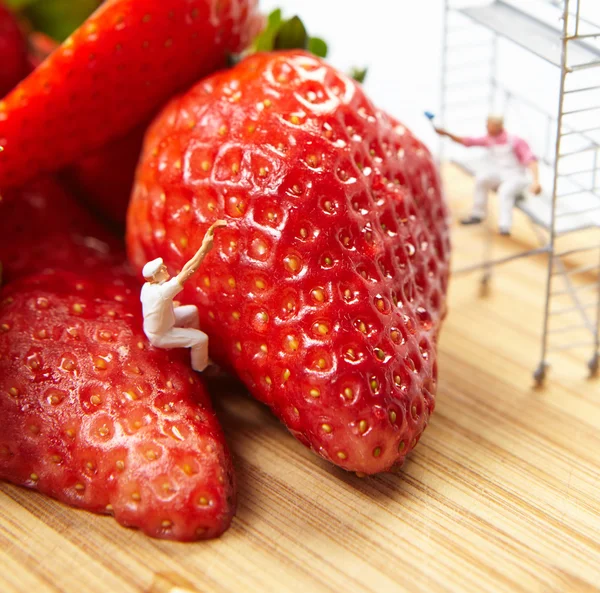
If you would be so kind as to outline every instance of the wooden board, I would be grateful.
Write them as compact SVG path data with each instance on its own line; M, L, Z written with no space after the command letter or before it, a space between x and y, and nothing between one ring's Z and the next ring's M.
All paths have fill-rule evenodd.
M538 360L545 263L542 257L517 261L497 271L491 296L480 300L476 275L455 278L451 288L451 310L441 339L440 382L436 412L415 453L400 473L362 479L334 468L299 445L263 407L240 395L220 394L218 405L236 460L239 483L239 511L230 531L218 541L194 544L177 544L155 541L119 526L112 519L74 510L36 494L5 484L0 485L0 592L189 593L452 592L569 592L600 591L600 382L586 379L585 352L567 353L555 360L547 390L533 391L531 373ZM457 264L479 252L481 230L459 231L455 238ZM499 256L532 243L530 233L519 220L514 238L496 240ZM451 168L445 172L453 198L468 200L472 182Z

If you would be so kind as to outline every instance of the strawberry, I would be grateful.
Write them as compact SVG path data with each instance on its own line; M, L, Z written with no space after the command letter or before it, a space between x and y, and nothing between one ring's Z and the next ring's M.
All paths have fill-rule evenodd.
M373 106L359 85L317 58L300 51L253 55L231 70L206 79L167 106L147 134L128 218L128 245L131 261L137 266L160 255L172 270L178 270L199 245L207 226L221 217L227 220L197 278L187 284L182 301L199 305L202 328L211 338L211 358L235 370L254 396L269 405L295 436L319 454L346 469L372 474L401 463L420 438L433 410L437 379L436 342L445 309L449 253L447 216L436 168L428 150L404 126Z
M0 478L37 490L66 503L98 513L111 513L123 525L139 528L150 536L180 541L216 537L228 527L234 511L234 487L231 460L222 433L201 382L189 368L189 353L184 350L167 351L152 348L143 334L137 284L113 278L109 271L98 278L64 272L27 277L4 288L0 296Z
M0 98L10 91L28 72L27 48L25 39L15 16L0 2Z
M3 280L7 282L51 268L93 272L121 262L123 258L121 245L67 194L58 182L50 178L42 178L23 187L3 192L0 202L0 262L3 268Z
M125 221L126 213L133 185L135 170L141 150L145 129L143 125L129 132L122 138L117 139L85 156L65 170L61 176L74 193L109 220L122 225Z
M260 24L256 9L256 0L107 0L62 46L0 103L0 187L16 186L47 171L56 170L128 131L147 118L178 89L182 89L202 76L225 65L228 53L243 49Z
M140 153L144 134L147 126L147 122L126 133L125 137L120 137L84 156L61 173L61 178L75 194L110 221L123 225L133 183L135 170ZM29 35L29 59L33 68L38 67L60 44L42 33L36 32Z

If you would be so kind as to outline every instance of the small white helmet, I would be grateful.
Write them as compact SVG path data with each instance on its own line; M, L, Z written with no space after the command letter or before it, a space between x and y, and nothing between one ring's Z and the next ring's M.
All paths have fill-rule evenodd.
M163 258L157 258L147 263L143 268L142 273L145 279L152 279L158 272L164 264Z

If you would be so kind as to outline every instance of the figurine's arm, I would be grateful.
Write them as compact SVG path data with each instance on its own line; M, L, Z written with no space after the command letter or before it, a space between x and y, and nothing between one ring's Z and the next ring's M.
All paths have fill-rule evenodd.
M206 256L213 246L214 238L214 232L216 228L227 226L227 223L223 220L218 220L208 229L201 246L194 256L184 265L181 271L177 276L177 280L182 287L198 269Z
M525 166L530 170L532 177L532 182L529 188L529 190L532 194L537 195L541 193L542 189L539 179L539 165L538 160L531 149L528 143L523 138L516 137L514 141L514 147L515 153L520 163Z
M462 145L466 145L465 139L462 137L451 133L441 128L435 128L435 130L438 135L447 137L451 139L453 141Z

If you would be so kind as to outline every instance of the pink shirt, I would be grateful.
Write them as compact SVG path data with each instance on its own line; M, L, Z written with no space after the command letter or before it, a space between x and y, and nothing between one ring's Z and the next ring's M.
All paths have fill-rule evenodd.
M511 142L516 156L520 163L525 166L537 161L537 157L533 153L527 142L523 139L514 135L510 135L504 130L500 135L496 136L468 137L464 138L464 145L468 147L476 146L485 147L490 147L496 145L502 145Z

